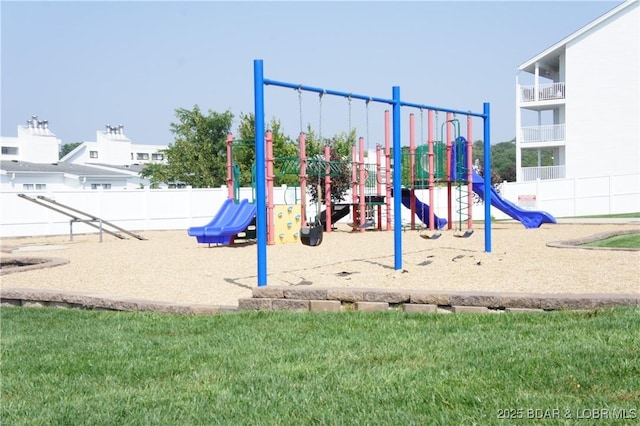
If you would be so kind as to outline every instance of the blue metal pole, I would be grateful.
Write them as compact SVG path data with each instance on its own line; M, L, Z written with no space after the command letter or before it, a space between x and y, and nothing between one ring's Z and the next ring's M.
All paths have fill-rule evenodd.
M256 216L257 250L257 266L258 286L267 286L267 265L266 246L267 240L266 195L265 148L264 107L264 85L263 60L254 60L254 95L255 135L256 186L256 204L257 212Z
M393 212L394 218L394 247L395 269L398 270L402 269L402 228L401 201L402 197L401 184L401 111L400 86L393 86L392 90L393 106L392 112L393 144L393 190L394 208Z
M483 105L484 137L484 171L485 203L484 207L485 225L485 252L490 253L492 244L491 237L491 190L492 186L491 179L491 154L490 131L490 103L484 103Z

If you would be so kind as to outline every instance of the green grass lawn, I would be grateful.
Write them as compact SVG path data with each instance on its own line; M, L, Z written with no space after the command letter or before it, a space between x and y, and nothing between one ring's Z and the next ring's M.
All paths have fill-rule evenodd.
M614 236L601 240L596 241L589 243L583 244L586 246L598 247L611 248L633 248L640 249L640 233L633 233L631 234L627 234Z
M554 417L543 424L560 424L606 410L607 415L640 421L640 311L637 307L585 312L554 312L539 314L481 314L329 313L243 312L214 316L198 316L69 310L48 308L2 308L1 420L2 425L156 424L161 425L239 425L380 424L411 425L512 424L511 417L538 418L545 414Z
M612 214L595 215L579 216L575 216L575 218L640 218L640 212L634 212L630 213Z

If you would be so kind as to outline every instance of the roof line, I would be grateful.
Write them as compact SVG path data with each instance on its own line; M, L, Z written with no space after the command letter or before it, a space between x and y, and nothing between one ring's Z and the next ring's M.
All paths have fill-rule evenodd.
M518 70L521 71L543 58L552 52L565 45L604 21L637 2L639 0L627 0L602 15L584 26L558 42L543 51L525 62L518 66Z

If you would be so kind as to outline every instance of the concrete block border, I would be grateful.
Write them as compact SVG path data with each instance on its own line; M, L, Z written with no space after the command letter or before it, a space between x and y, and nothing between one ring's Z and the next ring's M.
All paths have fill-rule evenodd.
M367 311L402 310L406 312L490 313L500 312L520 313L531 312L541 312L559 310L585 310L619 306L640 306L640 294L550 294L491 292L469 292L414 290L389 290L366 288L314 288L306 289L274 286L253 288L252 298L240 299L240 309L274 309L265 301L269 299L271 304L276 303L279 309L287 308L286 300L296 301L296 311L300 308L299 301L310 300L310 308L324 302L334 302L331 311L359 310Z
M8 263L14 263L18 266L10 267L3 267L0 271L0 275L5 275L20 272L53 267L63 265L69 263L69 260L64 258L51 258L47 257L43 258L39 257L15 257L13 258L8 258L4 260Z
M570 240L550 242L546 244L548 247L561 248L568 248L588 250L598 250L621 251L640 251L640 249L636 248L605 247L600 247L586 246L585 244L607 239L616 236L633 234L638 233L638 230L625 230L621 231L603 232L582 238Z
M2 288L0 292L0 307L50 307L95 310L126 311L152 312L182 314L216 314L238 310L234 307L207 305L176 304L113 296L109 296L79 292L67 292L47 290L10 288Z
M528 313L561 310L589 310L620 306L640 306L640 294L547 294L495 292L459 292L416 290L388 290L368 288L298 288L273 286L269 287L257 287L252 290L252 297L238 299L238 306L226 306L170 303L89 293L17 288L0 288L0 307L51 307L96 310L133 311L184 314L218 314L239 311L279 310L305 312L328 312L361 311L365 312L400 311L411 313L449 313L460 314L469 312L480 313Z

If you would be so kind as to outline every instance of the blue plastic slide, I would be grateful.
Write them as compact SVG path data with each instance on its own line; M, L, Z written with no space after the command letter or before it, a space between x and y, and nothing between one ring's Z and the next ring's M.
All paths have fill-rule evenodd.
M429 217L430 211L428 205L422 202L416 197L415 199L416 213L418 217L425 225L429 226ZM411 193L408 188L402 188L402 203L406 208L410 209L411 207L410 197ZM442 229L447 224L447 220L443 218L439 218L434 215L434 224L437 229Z
M541 211L535 211L523 209L509 201L501 197L499 193L491 186L491 205L502 211L514 219L519 221L527 228L538 228L544 223L557 223L556 219L549 213ZM484 179L473 170L472 186L474 192L484 200L485 198L485 190Z
M198 243L219 244L230 245L236 234L242 232L248 227L256 213L256 205L249 203L247 199L242 200L237 204L231 199L226 199L220 209L209 223L203 226L190 227L187 235L196 237Z

